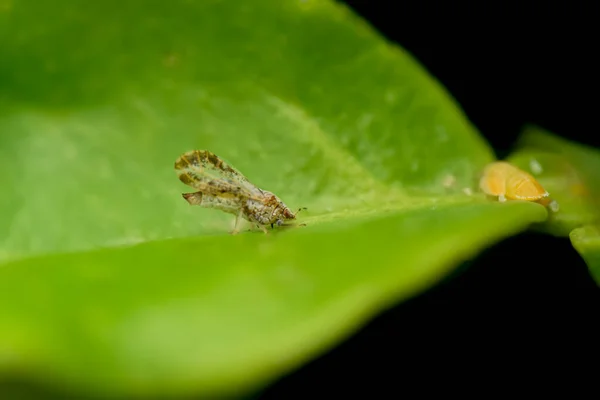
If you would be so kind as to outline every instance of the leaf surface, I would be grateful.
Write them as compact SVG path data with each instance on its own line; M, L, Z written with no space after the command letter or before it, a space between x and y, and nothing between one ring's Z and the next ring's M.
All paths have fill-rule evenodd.
M158 1L100 2L23 0L0 7L0 127L0 263L0 372L4 381L15 379L85 393L128 395L202 395L244 392L263 385L337 343L382 309L432 286L461 262L497 241L546 219L546 209L534 203L496 204L477 193L477 175L494 154L445 91L403 50L386 42L345 8L329 1ZM178 182L172 164L181 153L192 149L209 149L236 167L256 185L277 194L290 208L307 207L298 220L308 226L275 230L268 236L256 231L228 236L234 218L217 210L190 207L180 196L191 189Z

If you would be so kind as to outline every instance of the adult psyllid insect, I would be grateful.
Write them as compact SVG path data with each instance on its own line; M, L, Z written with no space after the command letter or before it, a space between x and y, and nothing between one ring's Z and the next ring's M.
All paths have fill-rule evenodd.
M239 233L241 219L254 223L266 233L268 233L266 226L271 225L284 226L286 220L294 220L297 214L302 208L294 213L274 194L256 187L240 172L211 152L204 150L193 150L183 154L175 161L175 169L180 180L199 191L192 193L182 193L183 198L191 205L196 205L206 208L215 208L236 215L234 228L232 234Z
M491 196L497 196L500 202L504 202L507 200L521 200L538 202L545 206L550 204L552 210L557 211L558 204L548 198L549 194L535 178L530 174L507 162L501 161L490 163L484 170L480 182L480 187L483 192Z

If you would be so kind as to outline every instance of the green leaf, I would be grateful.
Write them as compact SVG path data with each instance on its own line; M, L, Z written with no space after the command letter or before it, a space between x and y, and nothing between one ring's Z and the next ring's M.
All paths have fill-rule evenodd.
M477 175L494 154L444 90L403 50L389 44L344 7L330 1L128 1L80 2L75 0L0 2L0 179L4 187L0 205L0 381L15 380L97 394L174 396L238 393L260 387L335 344L382 309L432 286L462 261L498 240L547 219L547 211L538 204L519 202L497 204L475 193ZM172 164L181 153L194 148L209 149L233 164L254 183L277 194L290 208L309 207L298 219L308 226L275 230L267 237L259 231L228 235L233 217L216 210L188 206L180 192L191 191L177 180Z
M540 230L561 236L569 236L574 247L583 257L596 281L600 284L600 243L597 226L600 221L600 156L599 150L563 139L538 127L530 126L525 129L519 140L518 149L510 158L512 162L534 174L559 205L559 212L550 213L548 220L538 226Z
M507 160L533 175L549 193L552 200L557 202L559 207L558 212L549 212L548 220L533 228L539 231L562 237L568 236L572 230L585 224L593 222L597 217L597 213L590 201L591 200L587 186L581 178L581 175L571 162L562 155L555 153L529 148L514 151Z
M582 256L588 266L589 269L592 276L598 285L600 285L600 230L598 225L589 225L573 230L570 234L570 239L574 247Z
M572 170L571 175L577 174L578 178L585 187L585 194L588 202L596 208L600 207L600 175L597 173L600 168L600 150L564 139L545 130L536 126L528 126L524 130L518 141L518 147L522 149L534 149L539 151L543 151L557 155L563 158L563 162L568 162Z

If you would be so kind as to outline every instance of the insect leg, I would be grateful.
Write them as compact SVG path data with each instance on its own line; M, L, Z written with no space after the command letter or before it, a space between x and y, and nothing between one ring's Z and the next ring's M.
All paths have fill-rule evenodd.
M498 197L498 201L501 202L506 202L507 199L506 198L504 194L500 194Z
M268 235L268 231L267 229L264 225L260 225L260 227L266 235L267 233Z
M301 227L308 226L304 223L297 224L295 223L280 223L282 224L278 224L278 226L283 227Z
M240 211L236 216L233 232L232 230L231 234L233 235L237 234L239 231L239 227L241 219L240 217L241 217L243 211L241 209Z

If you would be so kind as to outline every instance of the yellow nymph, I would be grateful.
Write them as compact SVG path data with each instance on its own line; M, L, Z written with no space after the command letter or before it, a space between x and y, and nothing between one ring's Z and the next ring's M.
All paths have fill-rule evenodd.
M491 196L497 196L499 201L502 202L509 200L540 201L550 195L532 175L507 162L501 161L490 163L484 170L483 175L480 180L480 187L483 192Z

